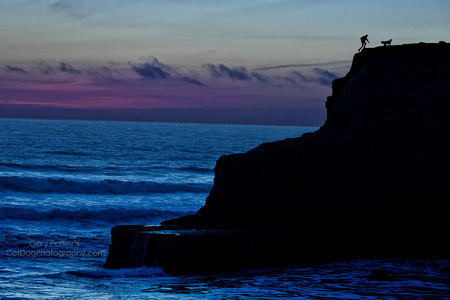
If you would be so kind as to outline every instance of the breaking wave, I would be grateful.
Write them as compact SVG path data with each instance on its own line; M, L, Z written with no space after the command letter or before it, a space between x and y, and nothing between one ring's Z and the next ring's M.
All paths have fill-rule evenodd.
M86 208L75 210L55 209L44 211L31 208L15 207L0 207L0 220L8 219L27 220L37 221L46 220L55 220L55 219L79 221L86 221L91 220L113 222L144 218L146 219L157 218L175 218L183 215L195 213L193 212L171 211L167 210L149 209L138 208L136 209L128 209L121 207L95 210Z
M78 277L99 278L111 277L116 278L124 278L131 277L131 278L138 277L159 277L168 276L161 268L157 267L146 268L145 266L141 268L129 268L112 270L110 269L100 269L88 270L88 269L73 271L67 271L66 274L74 275Z
M203 183L163 183L147 181L140 181L136 182L132 181L114 180L107 179L99 180L87 180L59 178L41 178L12 176L0 176L0 188L4 190L11 190L21 192L51 193L86 194L137 194L160 193L186 192L195 193L207 193L211 188L211 184Z

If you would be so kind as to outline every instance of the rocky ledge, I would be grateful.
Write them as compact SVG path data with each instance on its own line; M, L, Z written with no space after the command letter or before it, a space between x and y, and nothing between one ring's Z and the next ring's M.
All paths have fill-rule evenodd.
M112 229L112 242L106 264L106 268L117 268L143 266L159 266L171 274L218 272L242 267L310 263L339 259L397 257L450 257L450 247L447 242L450 230L450 45L442 42L434 44L413 44L365 49L354 56L351 69L345 77L333 81L332 94L326 101L327 121L318 131L297 138L263 144L245 153L222 156L216 163L214 185L203 207L194 215L166 221L160 226L117 226Z

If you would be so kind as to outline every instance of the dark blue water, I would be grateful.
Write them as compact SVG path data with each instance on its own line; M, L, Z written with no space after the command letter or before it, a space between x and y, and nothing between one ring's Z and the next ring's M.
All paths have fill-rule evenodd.
M167 276L162 270L152 268L109 270L103 268L110 241L110 229L116 224L158 224L163 220L194 212L202 206L213 182L215 161L222 155L247 151L261 143L299 136L316 128L292 127L180 124L100 122L27 120L0 119L0 298L109 299L126 298L165 299L253 299L257 298L354 299L415 298L420 296L426 299L442 298L450 292L447 273L438 271L448 263L444 261L355 261L302 268L254 269L212 276L175 277ZM376 281L366 278L371 269L386 268L399 280L385 282Z

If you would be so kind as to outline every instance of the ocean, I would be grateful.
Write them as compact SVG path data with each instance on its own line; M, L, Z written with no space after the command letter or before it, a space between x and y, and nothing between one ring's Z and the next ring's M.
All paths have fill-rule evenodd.
M110 229L118 224L157 225L163 220L194 213L202 206L213 184L215 162L222 155L247 151L262 143L293 137L318 129L310 127L291 127L122 122L32 120L0 119L0 299L276 299L448 299L450 294L450 273L442 271L450 265L448 261L409 260L403 259L371 260L358 260L310 266L289 266L277 268L256 268L205 276L169 276L158 268L145 268L110 270L103 268L110 242ZM374 280L369 277L372 270L386 270L390 275L389 280Z

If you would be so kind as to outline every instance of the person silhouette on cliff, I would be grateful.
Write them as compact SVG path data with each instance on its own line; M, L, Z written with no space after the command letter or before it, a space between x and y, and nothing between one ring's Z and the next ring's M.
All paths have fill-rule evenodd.
M358 50L359 53L362 49L364 49L366 45L366 43L370 43L368 39L368 35L367 34L365 35L360 38L362 45Z

